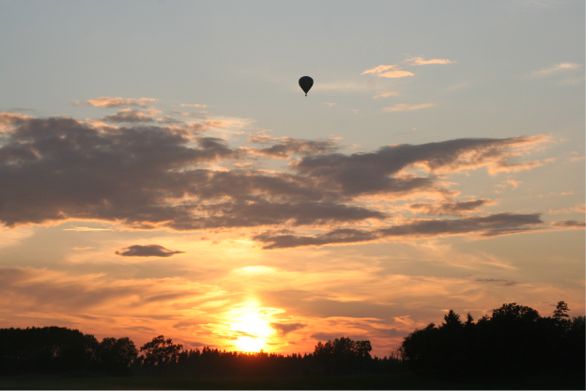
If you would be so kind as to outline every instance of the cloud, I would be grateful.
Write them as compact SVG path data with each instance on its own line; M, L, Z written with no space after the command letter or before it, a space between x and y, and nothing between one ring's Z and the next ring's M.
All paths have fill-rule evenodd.
M349 81L337 81L335 82L320 82L319 85L318 91L331 92L354 92L369 91L373 88L365 83L360 83Z
M128 223L161 222L176 219L185 210L169 203L169 198L179 197L192 186L189 178L197 173L176 171L196 163L209 162L231 156L235 153L221 140L207 137L198 137L195 141L169 128L149 127L116 128L105 131L69 118L49 118L45 119L34 119L21 123L0 146L0 186L4 189L0 195L0 221L10 225L28 222L39 222L72 218L89 218L124 221Z
M336 143L332 140L309 140L289 138L290 137L275 138L264 135L256 135L250 138L252 143L264 144L271 143L270 147L250 149L250 151L259 154L268 156L285 158L294 155L313 155L326 153L335 151L338 147Z
M10 226L31 223L61 222L68 220L97 220L139 229L168 228L182 230L258 227L271 230L293 227L314 231L326 228L329 232L309 241L348 242L376 239L384 233L351 229L345 225L358 223L382 225L391 217L383 203L364 201L363 196L385 196L389 202L422 192L446 194L445 184L437 177L456 172L486 168L490 173L532 167L519 158L543 142L543 136L496 139L461 139L415 145L386 146L371 152L349 154L338 152L340 146L332 140L307 140L256 134L249 139L254 144L232 148L224 138L202 136L201 132L225 126L225 122L182 122L152 126L142 123L104 126L64 117L38 118L18 117L0 140L0 222ZM441 206L442 210L426 209L438 215L472 214L484 201L463 201ZM276 165L273 158L288 159L287 165ZM330 230L334 224L339 230ZM263 169L265 163L272 168Z
M586 223L584 221L570 220L566 220L562 221L555 222L552 224L556 227L571 228L584 228L586 227Z
M143 107L152 105L156 103L158 99L144 97L138 98L107 97L100 97L87 100L86 103L92 106L102 108L124 107L127 106L138 106Z
M426 58L428 59L421 57L411 57L404 61L408 64L411 65L419 66L417 65L441 65L452 64L455 62L447 58Z
M517 284L517 282L515 281L505 279L491 278L478 278L474 281L485 283L491 283L500 285L505 286L512 286Z
M398 96L399 94L398 92L392 91L383 91L378 93L373 96L373 99L383 99L391 97Z
M22 325L31 326L45 323L62 325L70 322L78 328L80 323L106 333L116 330L144 330L146 335L142 335L139 341L152 337L152 330L166 330L169 324L190 320L194 323L194 318L210 312L197 307L195 297L205 297L208 301L218 294L210 292L210 286L181 277L124 278L115 278L112 274L102 271L93 274L81 273L71 273L43 268L0 268L0 319L14 326ZM187 308L179 303L189 303ZM144 328L146 322L150 327Z
M363 75L371 75L376 76L382 78L399 78L412 77L416 75L413 72L401 69L398 65L379 65L378 66L366 70L361 73Z
M17 124L31 119L31 116L24 114L16 112L0 112L0 132L6 131L10 129Z
M155 122L157 118L158 110L149 110L145 111L137 110L126 108L119 111L112 115L108 115L102 119L107 122L120 123L142 123Z
M126 284L114 283L105 283L104 279L96 275L72 276L63 273L41 269L0 268L0 296L5 298L9 296L14 300L19 300L19 310L23 312L38 312L44 310L74 312L78 310L85 311L89 308L98 306L120 298L130 298L130 296L139 292L139 287ZM0 299L2 306L9 305Z
M407 103L399 103L383 108L383 111L388 112L401 112L414 111L418 110L427 109L435 106L435 103L413 103L415 104Z
M451 235L474 234L485 236L494 236L529 231L544 223L538 214L516 214L502 213L487 216L445 220L426 220L369 231L350 229L339 229L313 236L299 236L291 234L272 234L268 233L257 235L255 239L266 244L263 248L270 249L295 247L312 245L317 246L329 244L338 244L363 242L386 238L402 237L440 236Z
M381 193L400 193L433 188L434 182L433 176L397 175L403 170L416 165L432 171L440 171L445 173L484 167L497 170L503 167L513 167L520 163L510 160L517 149L529 149L543 141L543 137L517 137L504 139L461 139L417 145L407 144L383 147L374 152L345 155L339 153L305 157L295 166L298 172L313 179L321 188L335 190L347 196Z
M286 248L312 245L317 246L329 244L352 243L370 241L376 239L377 233L348 228L346 229L337 229L320 235L312 236L300 236L292 234L278 234L266 233L255 236L254 239L263 243L265 249Z
M283 223L294 225L324 224L329 223L358 221L372 218L381 219L385 217L383 213L362 207L345 205L334 202L291 202L283 203L269 202L257 199L253 202L230 202L206 207L206 217L196 217L184 222L180 221L174 222L173 227L180 229L214 228L227 227L244 227L268 225Z
M564 63L559 63L546 68L539 69L531 73L530 76L536 78L542 78L556 75L577 70L583 66L581 64L569 62Z
M452 202L438 204L414 204L409 207L416 212L434 215L455 215L457 216L468 212L472 212L483 206L491 203L491 201L482 199L468 201Z
M183 253L183 251L170 250L160 245L153 244L155 245L133 245L116 252L116 254L121 256L148 257L169 257L173 255Z
M272 323L271 326L278 331L284 336L290 333L301 329L305 327L306 327L306 325L301 323Z
M204 104L194 103L185 103L180 105L181 107L194 109L199 110L207 110L208 106L209 105Z
M78 226L66 228L62 229L65 231L82 232L99 232L110 231L114 230L112 228L96 227Z
M25 226L17 228L4 227L0 224L0 249L5 247L14 246L27 239L34 235L34 228Z

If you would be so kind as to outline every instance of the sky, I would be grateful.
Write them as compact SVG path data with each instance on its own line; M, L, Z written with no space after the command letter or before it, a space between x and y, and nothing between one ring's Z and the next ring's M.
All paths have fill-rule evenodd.
M317 342L340 336L371 340L375 355L391 354L409 332L440 320L448 309L479 318L507 301L528 305L548 316L559 299L568 302L572 315L584 314L585 276L585 94L585 6L583 1L516 0L508 1L173 1L0 1L0 327L61 325L99 336L128 336L140 344L162 333L189 348L208 346L241 351L309 352ZM296 82L304 74L316 82L306 98Z

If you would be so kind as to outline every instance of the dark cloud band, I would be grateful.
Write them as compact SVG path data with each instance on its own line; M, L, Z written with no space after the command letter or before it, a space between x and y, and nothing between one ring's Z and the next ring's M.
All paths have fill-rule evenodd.
M155 126L144 124L120 127L62 117L38 118L2 112L0 147L0 222L9 225L73 219L100 219L142 228L168 227L181 230L264 226L275 230L285 226L310 226L330 231L315 236L270 234L256 237L269 248L359 242L394 236L478 233L486 236L526 230L529 225L541 223L538 216L503 214L452 220L438 219L370 231L346 228L348 224L372 219L384 220L390 216L379 204L360 200L363 195L403 196L422 192L444 192L436 174L485 167L506 170L523 164L514 161L522 152L543 140L539 137L519 137L503 139L462 139L416 145L385 146L373 152L348 154L334 152L338 146L331 141L316 141L285 138L255 137L251 141L265 146L232 148L224 139L201 135L205 129L194 129L192 123L177 123ZM413 205L437 216L469 214L486 204L487 200L453 201L434 208L428 205ZM297 157L286 167L271 170L259 168L259 157Z
M133 245L116 252L119 256L134 257L169 257L173 255L183 253L182 251L171 250L159 245L153 244L155 245Z
M352 243L370 241L384 238L399 237L436 236L448 235L475 234L483 236L494 236L529 231L543 224L539 214L512 214L504 213L480 217L475 217L446 220L426 220L369 231L352 229L338 229L314 236L301 236L290 234L274 234L268 233L256 236L255 239L265 243L265 248L269 249L317 245Z

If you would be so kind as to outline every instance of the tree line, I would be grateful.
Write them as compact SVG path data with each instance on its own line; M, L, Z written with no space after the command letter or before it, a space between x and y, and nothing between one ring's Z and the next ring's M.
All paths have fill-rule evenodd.
M460 315L451 310L444 316L443 323L438 326L432 323L423 329L414 331L404 339L401 348L401 355L405 363L413 370L455 375L486 374L501 376L514 376L514 374L556 370L584 371L585 363L585 316L570 318L567 303L559 301L551 317L542 317L535 309L514 303L505 304L475 322L469 313L464 321Z
M553 368L584 371L584 316L570 318L566 303L560 301L551 317L542 317L532 308L511 303L502 306L475 322L469 314L465 321L453 311L449 311L440 325L431 324L408 335L397 352L385 357L373 357L371 343L367 340L359 341L344 337L317 343L312 353L286 355L270 353L246 353L223 351L214 348L188 349L161 334L138 348L130 338L105 338L99 341L93 336L76 330L59 327L6 328L0 330L0 374L47 373L90 373L114 375L187 373L192 374L290 374L387 373L399 368L407 368L417 371L459 375L487 373L505 375L526 371L534 371Z

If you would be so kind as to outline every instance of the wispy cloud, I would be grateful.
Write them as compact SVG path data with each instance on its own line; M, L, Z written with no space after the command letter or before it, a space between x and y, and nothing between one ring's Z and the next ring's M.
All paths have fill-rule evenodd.
M373 99L377 100L378 99L383 99L391 97L394 97L399 95L399 93L395 91L383 91L378 93L373 96Z
M416 57L412 57L407 59L406 58L405 62L410 65L416 65L414 66L425 65L443 65L452 64L456 62L447 58L432 58Z
M319 91L330 92L354 92L369 91L373 88L366 83L362 83L350 81L338 81L336 82L320 82L318 88Z
M388 112L403 112L421 110L430 108L436 105L433 103L399 103L383 108L383 111Z
M573 228L583 229L586 227L586 223L584 221L570 220L566 220L562 221L555 222L552 224L556 227Z
M100 97L87 100L86 103L92 106L102 108L124 107L127 106L138 106L143 107L152 105L157 102L157 99L144 97L138 98L109 97Z
M382 78L399 78L412 77L416 75L413 72L401 69L399 66L390 64L388 65L379 65L375 67L366 70L361 73L363 75L371 75Z
M75 227L70 227L62 229L65 231L80 232L103 232L112 231L112 228L97 227L81 226L73 226Z
M511 286L517 284L517 282L516 281L498 278L477 278L474 280L478 282L485 283L496 284L504 286Z
M180 105L181 107L194 109L199 110L207 110L208 106L209 105L197 103L185 103Z
M581 64L570 62L564 62L566 63L561 63L553 65L549 67L544 68L534 71L530 75L531 77L538 78L548 77L573 71L580 69L582 66Z

